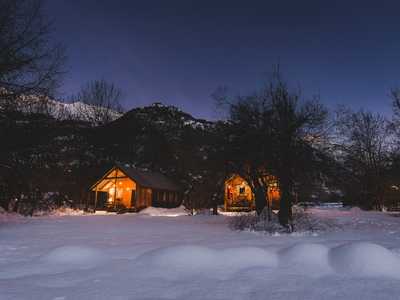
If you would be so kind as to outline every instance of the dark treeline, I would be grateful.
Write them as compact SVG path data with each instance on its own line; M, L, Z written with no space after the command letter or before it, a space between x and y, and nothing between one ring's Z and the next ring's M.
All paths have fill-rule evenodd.
M292 89L285 83L279 72L275 72L271 80L262 89L248 96L229 98L222 92L217 93L217 100L228 106L229 112L227 127L229 137L225 144L227 151L225 159L229 170L239 174L248 181L256 198L256 208L259 215L265 209L270 210L266 196L269 175L275 176L278 181L281 194L279 217L280 224L290 226L292 218L291 209L293 203L323 198L328 201L342 201L348 205L356 205L364 209L372 209L397 208L399 196L398 175L399 148L400 142L398 130L399 121L400 95L397 89L392 91L393 116L390 120L379 114L364 110L354 111L342 106L330 113L321 103L317 97L309 100L303 98L300 90Z
M29 209L47 208L49 204L60 205L66 202L76 206L85 203L89 187L99 175L116 163L128 164L163 172L179 181L185 190L185 205L190 208L214 208L223 203L223 183L231 173L239 174L249 183L256 200L256 209L259 214L266 210L271 214L266 192L271 178L277 179L281 194L279 216L280 222L290 227L292 204L304 201L342 201L346 204L359 206L365 209L380 209L397 206L400 191L397 184L399 159L398 110L397 98L393 98L393 117L389 119L365 110L353 111L343 108L330 112L317 99L305 100L298 90L292 90L281 78L279 74L275 74L271 81L258 91L250 95L231 98L222 94L214 97L227 108L228 116L224 121L211 122L196 119L174 107L157 103L147 107L134 109L125 113L119 118L101 125L94 125L87 120L57 119L45 113L26 113L16 110L2 110L0 137L2 142L1 153L1 205L6 209L12 199L19 199L21 213L26 209L22 203L26 202Z
M102 79L88 82L73 99L79 102L74 112L58 110L55 116L54 107L58 105L50 97L59 83L63 72L64 52L63 47L51 41L51 25L42 14L42 0L0 0L0 204L3 208L29 214L34 210L67 204L73 206L83 205L87 199L89 187L102 172L116 163L128 164L163 172L180 182L185 192L184 203L190 209L215 208L223 202L223 183L231 173L239 174L248 182L255 196L257 214L266 211L271 214L266 192L272 180L277 181L281 194L279 222L290 229L292 219L291 208L294 203L315 200L338 201L368 209L380 209L397 206L400 193L399 179L400 151L400 91L395 89L391 93L394 115L386 117L366 110L354 111L342 107L330 113L317 97L306 100L299 89L292 89L277 70L266 84L252 94L231 98L225 89L220 89L213 96L228 115L223 121L210 122L196 119L174 107L156 104L122 113L119 103L121 92L114 84ZM34 102L35 109L27 109Z

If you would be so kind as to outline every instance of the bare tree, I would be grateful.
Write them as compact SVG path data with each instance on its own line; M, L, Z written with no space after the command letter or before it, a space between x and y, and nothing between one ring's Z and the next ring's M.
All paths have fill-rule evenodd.
M84 85L76 97L77 101L82 103L82 105L77 106L79 117L95 125L103 125L112 121L118 117L122 111L122 107L120 103L121 95L121 91L115 85L104 80L94 80Z
M259 215L268 204L266 191L271 183L267 179L276 177L281 193L279 216L280 223L291 230L292 216L291 212L296 184L300 184L304 180L314 180L320 172L321 168L317 164L323 154L322 149L316 148L316 141L321 138L324 131L327 112L317 99L309 101L302 101L300 92L290 90L280 76L279 71L276 71L272 79L262 90L247 97L239 97L231 101L225 101L229 105L230 113L229 122L231 130L228 151L226 156L234 171L247 180L255 195L256 209ZM215 100L220 102L225 100L219 93Z
M400 135L400 88L391 89L390 96L392 100L393 117L390 123L391 127L397 135L399 139Z
M270 110L269 103L259 95L254 95L246 97L241 97L231 104L230 109L230 122L231 126L230 139L230 147L231 151L229 164L231 168L248 182L255 196L256 213L261 214L270 201L266 199L268 188L270 183L265 180L269 174L267 172L273 172L271 163L272 153L272 133L270 123ZM268 211L271 207L267 207Z
M64 49L60 44L54 44L51 39L52 28L50 23L43 14L43 0L0 0L0 90L3 100L12 100L23 94L34 94L47 95L57 87L62 73L63 64L65 60Z
M286 84L277 73L266 90L266 97L270 99L272 116L270 122L272 128L273 142L273 150L274 156L272 161L278 180L281 193L279 216L280 224L288 226L291 230L292 216L292 205L294 201L295 186L306 180L317 180L323 170L319 163L325 155L323 150L316 141L320 140L324 137L326 124L326 120L328 112L317 99L303 101L300 91L291 91Z
M341 109L337 114L337 131L338 135L337 139L339 158L349 175L345 184L345 191L348 198L352 199L352 203L368 209L382 209L385 198L386 183L388 178L388 168L390 165L390 158L392 139L387 120L380 115L361 110L356 113L347 109Z

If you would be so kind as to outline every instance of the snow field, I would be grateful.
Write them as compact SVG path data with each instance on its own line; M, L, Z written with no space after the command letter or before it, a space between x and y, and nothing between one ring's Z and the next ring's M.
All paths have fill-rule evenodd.
M151 216L145 214L61 216L48 216L25 218L0 224L0 300L23 299L139 299L143 300L158 299L198 300L211 299L225 300L298 299L318 300L357 299L369 300L384 299L400 299L400 218L383 213L343 210L323 210L313 209L312 213L316 216L340 222L342 229L314 235L291 235L283 234L276 236L255 232L231 231L228 226L230 217L200 215L171 217L174 213L166 212L167 217Z

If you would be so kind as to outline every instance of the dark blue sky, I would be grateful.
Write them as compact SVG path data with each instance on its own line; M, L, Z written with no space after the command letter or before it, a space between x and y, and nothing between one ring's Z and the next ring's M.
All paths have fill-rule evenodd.
M274 64L279 62L284 75L293 86L301 85L306 95L320 94L323 102L332 107L338 104L347 104L355 108L363 107L383 113L390 113L389 89L400 85L400 1L284 1L227 1L223 0L205 1L144 0L138 1L119 0L107 1L84 0L80 1L62 0L52 0L47 3L48 14L54 21L57 38L67 46L68 70L61 93L64 98L76 92L87 80L103 78L113 82L123 90L125 108L144 105L157 101L175 105L199 117L216 119L215 105L210 95L218 86L226 85L234 92L252 91L261 85Z

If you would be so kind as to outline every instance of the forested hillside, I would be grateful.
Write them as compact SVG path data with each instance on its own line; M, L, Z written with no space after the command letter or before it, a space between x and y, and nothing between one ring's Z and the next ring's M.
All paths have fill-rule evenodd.
M133 165L137 167L159 171L172 177L182 184L187 200L197 184L203 184L205 176L216 176L209 174L208 164L215 127L213 123L195 118L174 107L157 103L147 107L133 109L114 121L102 126L93 126L89 122L75 118L55 118L53 114L11 110L2 110L0 122L0 138L2 142L1 152L2 206L6 208L12 197L21 198L20 194L23 193L28 206L42 206L46 208L52 203L42 202L43 194L51 194L55 205L61 205L64 201L74 206L84 202L91 184L108 168L117 163ZM218 189L216 184L209 193L216 193ZM206 178L215 182L215 178Z

